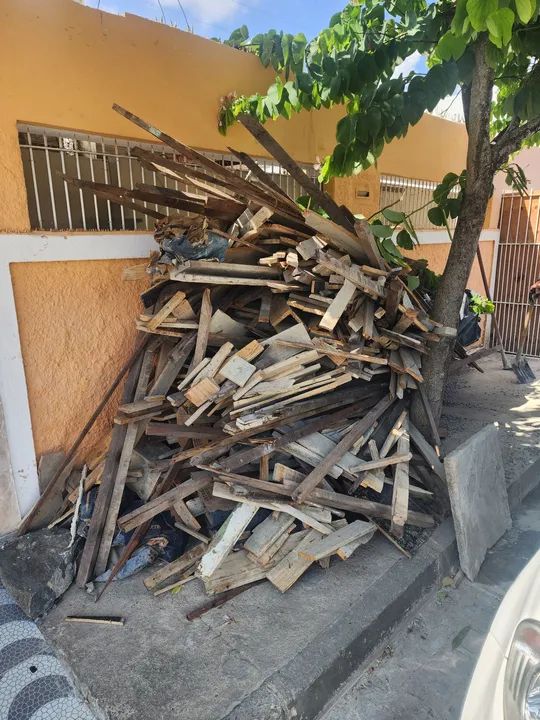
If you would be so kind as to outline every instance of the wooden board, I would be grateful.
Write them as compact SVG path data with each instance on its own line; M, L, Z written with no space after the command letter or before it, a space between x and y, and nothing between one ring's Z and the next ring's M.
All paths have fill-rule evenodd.
M212 540L205 553L202 557L198 566L198 574L203 578L207 578L211 576L223 562L255 515L259 508L254 504L240 504L235 509L221 526Z

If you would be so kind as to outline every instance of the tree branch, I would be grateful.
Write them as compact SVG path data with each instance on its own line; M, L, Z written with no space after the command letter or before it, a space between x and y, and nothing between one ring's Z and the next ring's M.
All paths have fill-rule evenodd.
M496 169L508 161L509 156L520 148L524 140L531 135L540 131L540 116L521 125L514 118L505 129L498 134L492 143L493 151L493 157Z

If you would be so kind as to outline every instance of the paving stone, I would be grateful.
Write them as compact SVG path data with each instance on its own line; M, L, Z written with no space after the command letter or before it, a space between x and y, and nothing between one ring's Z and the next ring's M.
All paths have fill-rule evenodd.
M502 536L511 525L511 519L503 465L497 427L493 425L489 425L470 437L447 456L444 461L461 566L464 573L472 582L476 577L488 551Z

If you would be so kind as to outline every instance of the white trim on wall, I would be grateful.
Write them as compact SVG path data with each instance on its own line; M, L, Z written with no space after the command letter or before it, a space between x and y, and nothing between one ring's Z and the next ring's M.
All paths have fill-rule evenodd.
M427 244L449 244L449 238L446 230L422 230L417 232L420 245ZM497 229L486 229L481 232L480 241L491 241L498 243L500 231Z
M12 263L99 260L147 257L150 251L156 248L151 234L142 233L50 234L37 233L27 234L0 234L0 316L2 320L2 341L0 345L0 397L4 412L14 486L21 516L25 516L39 497L39 489L36 460L27 390L10 269Z

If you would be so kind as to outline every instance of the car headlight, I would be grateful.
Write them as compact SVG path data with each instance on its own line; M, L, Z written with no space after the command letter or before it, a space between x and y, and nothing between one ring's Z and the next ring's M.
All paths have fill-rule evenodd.
M505 672L504 689L504 720L540 720L540 623L534 620L528 619L522 621L517 628L511 645Z

